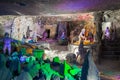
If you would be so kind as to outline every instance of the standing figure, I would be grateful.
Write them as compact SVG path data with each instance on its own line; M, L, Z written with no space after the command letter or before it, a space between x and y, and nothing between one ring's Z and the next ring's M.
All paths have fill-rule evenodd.
M108 26L105 31L105 39L108 39L109 41L110 37L110 30Z
M26 39L25 35L23 35L22 40L22 44L24 44Z
M3 50L4 54L5 54L7 49L8 51L9 56L11 53L11 43L16 41L14 40L11 38L10 38L8 33L5 33L3 40L4 45Z
M33 42L37 42L37 34L38 33L34 32L32 38L33 36Z
M100 77L99 72L94 62L93 57L91 51L92 50L88 50L85 56L84 62L82 66L81 77L81 79L79 80L101 80Z
M74 37L74 31L73 29L70 33L70 43L73 43Z
M48 36L46 29L43 33L43 37L42 40L46 40Z
M66 38L65 33L63 30L62 33L60 37L60 39L64 40Z
M29 26L28 26L26 34L26 37L29 38L30 36L30 31Z
M84 48L83 42L82 39L79 45L78 51L79 51L77 55L77 59L80 54L80 60L81 64L82 64L84 60L85 55L84 51L85 53Z

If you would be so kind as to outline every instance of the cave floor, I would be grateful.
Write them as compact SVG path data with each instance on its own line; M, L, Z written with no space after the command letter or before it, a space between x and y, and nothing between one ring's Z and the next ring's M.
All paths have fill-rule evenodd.
M119 60L115 60L111 58L107 59L108 58L103 58L101 61L101 63L96 63L96 65L100 73L101 79L101 80L120 80L120 66L119 68L120 64L120 58ZM51 42L49 46L52 51L53 51L52 54L50 52L49 54L53 55L51 57L56 57L55 56L56 55L53 56L54 52L57 52L55 54L58 54L56 56L58 55L59 56L63 58L63 57L66 58L65 56L69 53L72 53L68 50L68 46L66 45L63 46L58 44L56 41L52 41L54 42ZM82 66L78 63L73 63L71 64L75 64L80 67ZM50 58L50 55L48 55L49 57ZM119 76L119 79L118 78Z
M98 63L96 63L96 65L100 73L101 79L102 80L120 80L120 59L118 60L110 58L104 58L102 59L100 64ZM68 51L68 46L63 46L59 45L54 42L54 44L53 42L50 46L52 50L57 50L57 54L61 54L61 52L62 52L66 51L67 52L62 54L65 54L70 53L70 51ZM76 63L74 64L78 65L80 67L79 63L76 64Z
M102 60L101 58L101 63L99 64L100 63L96 63L96 65L100 73L101 79L102 80L120 80L120 59L105 58L103 58ZM50 54L51 55L52 55L51 57L57 56L58 55L62 57L63 58L64 56L65 58L67 54L70 53L72 53L68 50L68 46L66 45L60 45L55 41L54 41L50 43L51 44L47 46L51 48L46 51L53 50L51 51L56 53L56 55L53 55L54 53L49 52ZM78 63L73 63L71 64L75 64L80 67L82 66ZM37 44L41 43L39 42L37 43L35 44Z

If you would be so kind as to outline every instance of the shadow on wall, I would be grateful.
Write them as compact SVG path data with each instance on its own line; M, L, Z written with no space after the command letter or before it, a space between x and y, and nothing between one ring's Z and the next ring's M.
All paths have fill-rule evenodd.
M115 33L117 39L118 37L120 40L120 27L117 27L116 30L116 35Z
M0 36L1 38L4 34L3 35L4 31L1 23L0 25Z

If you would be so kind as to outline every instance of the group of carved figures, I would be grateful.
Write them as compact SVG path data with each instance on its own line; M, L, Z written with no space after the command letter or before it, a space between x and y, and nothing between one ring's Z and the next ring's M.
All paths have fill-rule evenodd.
M83 40L89 40L90 42L94 42L95 41L95 37L96 31L95 27L89 27L91 26L87 27L83 27L80 31L80 29L75 29L71 31L70 35L70 39L71 43L76 43L74 42L79 41L79 44L81 40L85 41Z

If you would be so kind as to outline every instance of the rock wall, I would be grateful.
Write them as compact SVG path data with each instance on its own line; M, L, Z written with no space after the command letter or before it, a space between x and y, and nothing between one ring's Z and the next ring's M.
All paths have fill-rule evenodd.
M56 33L57 25L56 24L54 25L44 25L45 29L49 29L50 31L50 38L54 38Z
M22 16L18 17L16 17L13 24L12 29L12 35L11 33L12 36L11 37L18 40L22 40L23 35L25 35L26 37L26 33L28 28L28 26L30 30L34 30L33 21L34 20L30 17ZM30 36L32 36L31 33Z
M100 37L102 25L102 22L111 22L111 26L116 28L117 37L119 37L120 39L120 33L119 35L120 29L120 9L116 10L112 10L104 11L100 11L94 12L95 22L97 27L97 31Z
M29 37L32 37L34 32L35 32L40 35L42 35L46 28L44 25L47 23L44 23L44 19L45 19L44 17L40 18L38 17L40 16L0 16L0 36L3 36L5 32L8 32L12 38L19 40L22 40L23 35L27 36L27 31L29 26L29 32L30 30L29 34L30 32L29 36L30 35ZM51 31L50 37L54 37L56 30L55 31L56 27L56 26L54 27L55 22L54 24L54 22L49 24L51 24L51 27L48 27L52 30ZM41 21L41 23L38 23L38 21ZM42 27L43 25L43 29Z
M104 12L104 16L103 17L105 22L112 22L113 23L112 26L116 27L117 37L119 37L120 39L120 33L119 35L120 29L120 9L118 10L110 11L112 10L106 11Z
M21 39L24 33L25 34L27 30L28 25L32 31L33 29L34 31L33 21L33 17L25 16L11 16L7 15L9 16L0 16L0 35L3 36L5 32L8 32L9 33L11 37L16 39L21 40Z
M5 32L6 32L10 33L12 24L14 20L15 16L0 16L0 36L3 36Z
M119 35L120 29L120 9L116 10L112 10L104 11L100 11L94 12L94 19L95 17L94 21L96 26L96 30L98 42L96 49L97 54L96 52L96 58L99 58L97 59L99 62L100 58L101 52L101 47L102 33L102 23L105 22L103 23L110 22L111 22L111 27L112 27L116 28L116 32L117 34L116 35L119 39L120 37L120 33Z

